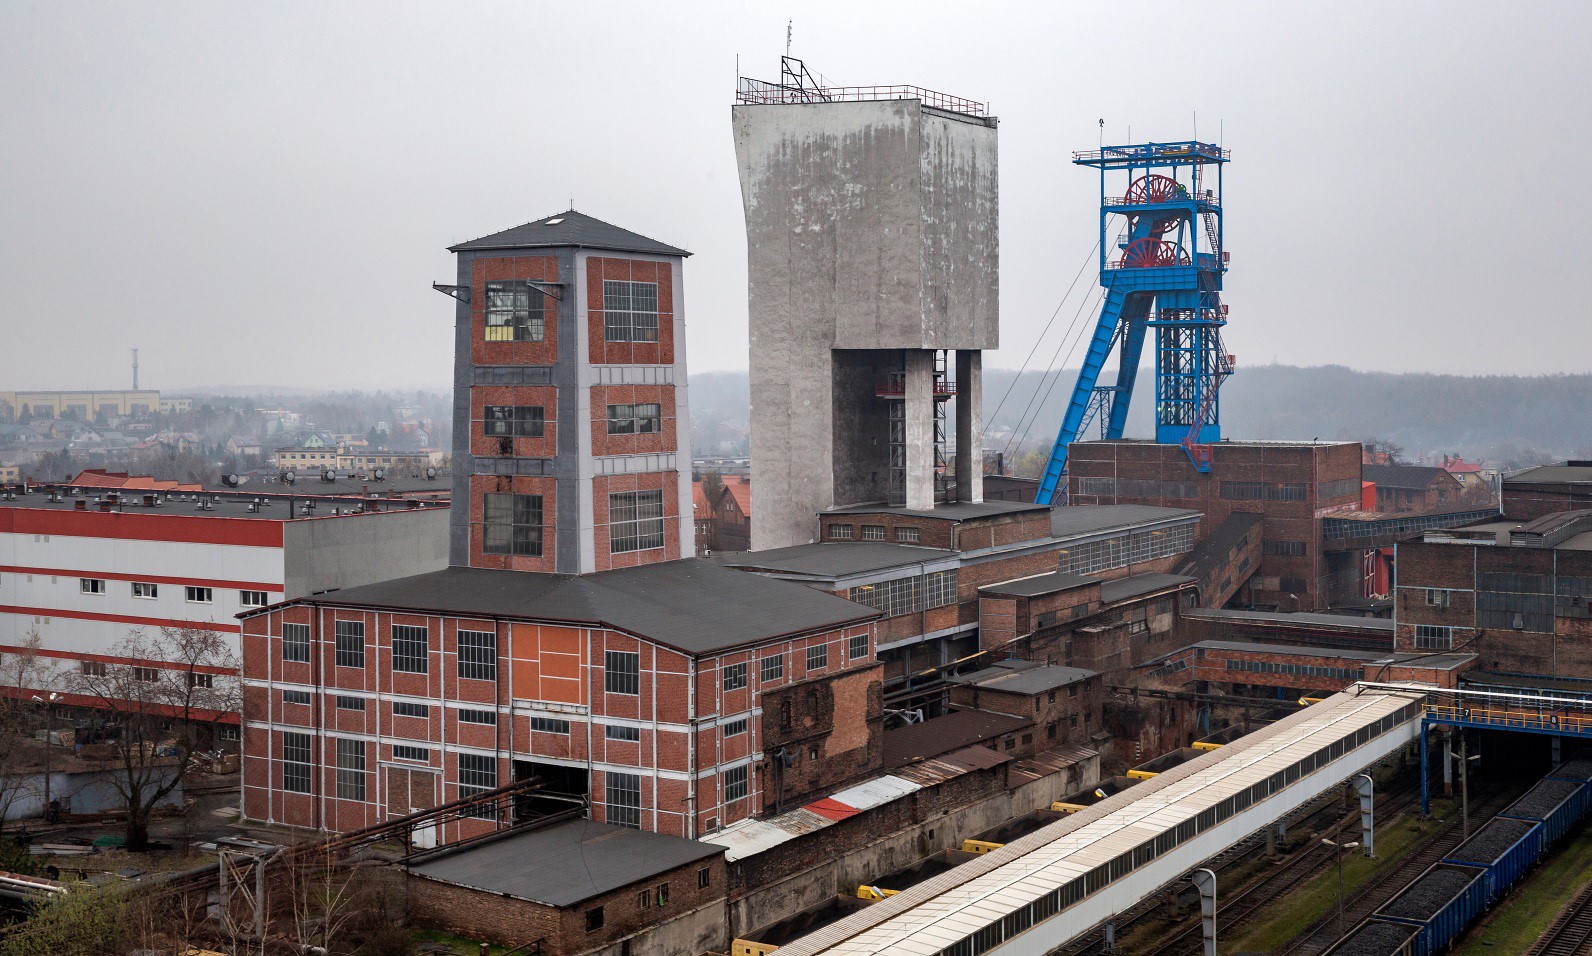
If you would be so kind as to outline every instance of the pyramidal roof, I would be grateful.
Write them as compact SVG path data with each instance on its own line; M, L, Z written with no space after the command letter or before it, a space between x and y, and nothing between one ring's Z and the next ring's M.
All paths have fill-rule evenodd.
M570 247L671 256L690 256L689 252L599 220L572 209L562 213L448 247L450 252L531 248Z

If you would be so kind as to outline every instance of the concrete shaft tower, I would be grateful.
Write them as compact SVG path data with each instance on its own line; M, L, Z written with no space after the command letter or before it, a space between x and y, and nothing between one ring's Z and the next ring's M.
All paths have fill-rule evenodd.
M981 350L998 346L998 204L995 121L980 104L912 87L824 88L813 82L799 62L787 59L783 83L741 79L733 121L748 237L752 476L757 502L751 531L754 551L814 541L818 513L832 507L879 502L921 511L943 501L982 501ZM955 484L946 481L946 405L955 403Z

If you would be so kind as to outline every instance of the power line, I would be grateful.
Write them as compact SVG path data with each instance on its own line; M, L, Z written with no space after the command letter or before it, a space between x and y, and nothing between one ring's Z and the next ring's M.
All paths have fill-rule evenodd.
M1015 428L1003 453L1008 456L1014 442L1019 450L1035 424L1057 382L1060 378L1088 327L1084 325L1078 327L1078 333L1073 339L1066 356L1058 367L1062 348L1067 345L1066 337L1059 343L1048 368L1035 387L1034 393L1020 418L1017 426L1021 433ZM1084 297L1074 318L1074 325L1084 313L1085 307L1090 305L1089 297ZM1094 306L1088 309L1092 313L1104 296L1105 289L1101 288L1094 301ZM1034 414L1026 427L1022 425L1032 407ZM1050 384L1046 388L1046 379L1050 379ZM1039 393L1044 388L1043 398Z

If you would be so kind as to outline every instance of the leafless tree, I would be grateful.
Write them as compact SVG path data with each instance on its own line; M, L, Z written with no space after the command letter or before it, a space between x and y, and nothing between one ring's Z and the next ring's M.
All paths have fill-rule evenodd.
M41 709L52 707L53 690L59 678L53 662L39 655L42 641L38 628L30 630L19 651L0 655L0 830L11 816L12 809L21 797L32 792L34 785L33 747L22 744L22 739L40 723Z
M328 953L345 951L347 947L342 945L350 929L367 911L367 881L362 879L360 870L337 850L321 845L285 853L275 865L291 902L292 939L304 953L315 949Z
M147 848L149 822L154 809L179 787L183 778L213 745L212 729L217 718L239 711L238 663L225 633L195 628L162 628L156 635L136 628L112 652L114 656L133 662L72 675L71 690L90 698L106 715L115 737L115 771L110 778L124 805L126 814L125 837L129 851Z

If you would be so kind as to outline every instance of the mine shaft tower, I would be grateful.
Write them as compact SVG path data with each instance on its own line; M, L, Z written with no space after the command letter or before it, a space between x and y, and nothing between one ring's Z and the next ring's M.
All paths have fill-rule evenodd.
M1196 471L1210 470L1210 444L1220 440L1218 388L1233 369L1233 357L1225 351L1220 335L1227 311L1219 299L1228 262L1223 243L1222 170L1230 154L1215 144L1188 141L1107 147L1074 154L1074 163L1100 171L1099 276L1105 293L1099 318L1035 499L1050 505L1063 485L1069 446L1097 419L1104 439L1122 438L1147 332L1155 330L1156 442L1182 445ZM1098 385L1105 362L1114 349L1119 354L1115 384ZM1126 182L1123 193L1107 192L1108 185Z

